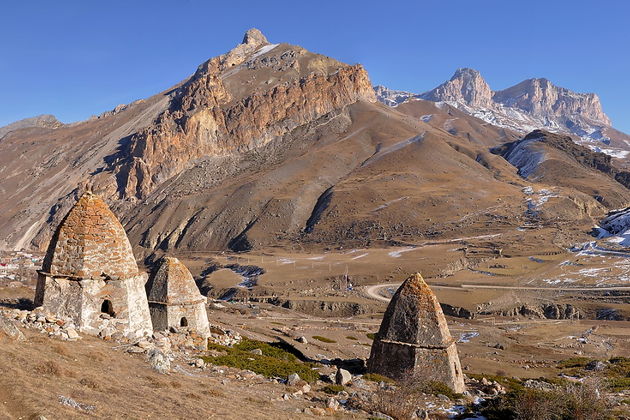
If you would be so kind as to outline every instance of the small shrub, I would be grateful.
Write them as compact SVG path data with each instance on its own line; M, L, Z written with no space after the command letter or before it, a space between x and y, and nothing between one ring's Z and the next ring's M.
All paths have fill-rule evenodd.
M342 385L332 384L330 384L325 386L320 390L328 394L336 395L337 394L345 390L345 387Z
M364 375L363 374L363 379L370 381L377 382L393 383L396 382L392 379L383 375L382 375L375 373L368 373Z
M89 388L95 390L97 390L101 387L95 381L89 378L82 378L79 382L80 384L85 386Z
M353 336L347 336L346 339L355 341L359 339Z
M367 333L366 335L370 340L374 340L376 335L376 333Z
M336 343L336 341L326 337L320 336L316 335L318 336L313 336L312 338L325 343Z

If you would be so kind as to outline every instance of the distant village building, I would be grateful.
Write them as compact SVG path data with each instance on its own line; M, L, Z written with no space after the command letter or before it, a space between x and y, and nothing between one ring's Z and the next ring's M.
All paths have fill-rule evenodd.
M53 315L71 318L81 331L96 334L103 325L103 319L114 318L117 329L130 337L152 334L152 327L145 288L147 274L139 272L130 243L121 224L102 199L87 191L78 201L65 217L56 231L49 245L42 268L38 273L35 304Z
M156 331L166 330L172 327L178 328L185 328L207 338L211 335L206 308L207 298L201 294L190 272L184 264L174 257L164 257L159 262L158 268L152 276L148 284L148 297L152 323Z
M372 346L371 353L368 363L368 371L381 374L395 379L399 379L412 375L420 380L435 381L444 383L456 392L463 392L465 388L464 380L455 342L450 333L443 312L437 299L420 274L416 273L405 280L390 302Z

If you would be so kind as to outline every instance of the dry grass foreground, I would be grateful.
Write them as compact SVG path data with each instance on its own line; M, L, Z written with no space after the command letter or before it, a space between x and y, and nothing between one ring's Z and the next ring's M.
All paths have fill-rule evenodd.
M289 419L297 417L296 409L304 409L306 402L295 400L277 402L271 401L286 392L286 386L258 380L241 380L209 371L199 371L175 361L174 373L162 375L152 370L142 356L132 355L113 348L116 344L85 336L80 342L67 342L51 339L29 330L21 330L26 334L27 341L13 341L0 336L0 419L30 419L42 415L49 419L107 418L112 419L210 419L254 418L259 419ZM87 407L92 405L94 410L71 407L60 402L61 397L67 397Z

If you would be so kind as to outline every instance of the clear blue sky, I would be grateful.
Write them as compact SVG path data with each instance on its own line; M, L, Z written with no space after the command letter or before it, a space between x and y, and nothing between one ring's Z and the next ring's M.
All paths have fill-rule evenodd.
M594 92L600 95L604 108L617 128L630 134L630 1L532 0L472 1L468 0L410 1L224 1L216 2L196 0L52 1L6 0L0 9L0 126L22 118L50 112L65 122L80 120L128 102L154 94L187 77L206 59L227 51L238 43L248 28L257 26L273 42L288 42L351 63L361 63L367 68L373 83L416 92L425 91L448 79L457 67L477 68L496 91L531 77L545 77L557 84L581 92Z

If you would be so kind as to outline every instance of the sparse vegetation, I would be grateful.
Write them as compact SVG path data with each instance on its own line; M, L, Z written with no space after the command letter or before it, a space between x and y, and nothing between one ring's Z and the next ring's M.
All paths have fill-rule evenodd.
M346 339L355 341L359 339L353 336L346 336Z
M326 343L336 343L336 341L332 339L325 337L317 335L312 337L313 339Z
M376 333L367 333L366 335L370 340L374 340L376 335Z
M603 379L603 384L611 391L617 392L630 389L630 358L624 357L615 357L603 362L604 366L602 370L598 371L588 371L587 365L598 360L585 357L577 357L568 359L559 362L557 366L560 369L566 374L581 377L591 376L598 377Z
M312 365L299 361L295 355L283 348L279 343L276 345L254 340L243 339L241 342L233 347L224 346L213 343L209 343L209 350L215 350L224 353L217 356L208 356L203 358L205 362L220 365L242 369L246 369L268 377L276 377L285 378L292 373L296 373L303 379L308 382L312 382L319 379L319 374L312 369ZM249 352L254 349L260 349L263 354L257 355Z

